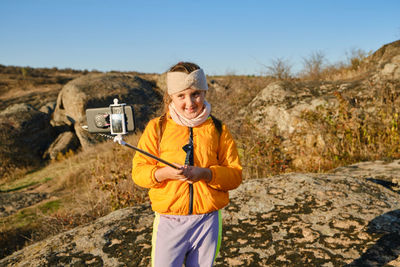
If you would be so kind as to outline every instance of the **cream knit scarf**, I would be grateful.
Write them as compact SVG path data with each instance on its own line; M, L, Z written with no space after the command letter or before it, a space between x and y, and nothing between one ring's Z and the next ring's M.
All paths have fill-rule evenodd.
M170 103L169 108L169 112L171 117L177 124L188 127L195 127L202 124L202 123L206 121L209 116L211 112L211 106L208 102L204 100L204 106L203 110L196 118L190 119L187 118L180 114L176 108L173 102Z

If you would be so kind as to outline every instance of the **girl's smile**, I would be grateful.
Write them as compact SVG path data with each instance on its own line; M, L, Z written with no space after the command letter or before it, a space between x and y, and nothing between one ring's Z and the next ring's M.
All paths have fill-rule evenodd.
M192 119L197 117L203 110L204 106L205 92L204 90L200 90L188 88L188 89L182 91L171 95L172 102L174 103L175 107L179 113L188 119Z

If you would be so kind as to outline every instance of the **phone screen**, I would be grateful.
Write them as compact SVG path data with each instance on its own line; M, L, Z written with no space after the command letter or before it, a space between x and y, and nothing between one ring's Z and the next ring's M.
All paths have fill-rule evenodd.
M113 133L119 134L117 133L123 133L123 114L111 114L111 125Z

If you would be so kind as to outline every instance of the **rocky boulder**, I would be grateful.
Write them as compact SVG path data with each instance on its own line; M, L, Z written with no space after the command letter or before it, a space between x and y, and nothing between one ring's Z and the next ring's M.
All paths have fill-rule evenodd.
M240 115L249 117L254 121L258 128L264 132L269 132L273 127L277 127L278 133L287 139L298 127L305 125L301 118L303 111L314 111L321 106L334 106L338 104L333 92L342 89L328 83L319 85L311 84L300 84L278 81L270 84L264 89L252 100L248 106L240 111Z
M391 62L393 58L400 54L400 40L398 40L391 43L389 43L384 45L367 58L367 63L379 69L384 68L385 65Z
M369 163L370 174L366 178L356 165L349 167L346 172L340 172L329 174L305 174L295 173L246 181L236 190L231 193L231 203L223 210L223 244L215 266L385 266L400 266L400 210L399 191L386 187L379 183L382 172L373 173L373 169L386 170L393 174L400 166L400 160L387 165L383 162ZM148 204L116 211L89 225L79 227L37 243L16 252L0 261L1 266L150 266L151 240L153 214ZM356 176L362 173L362 177Z
M387 44L383 46L366 59L365 62L369 68L376 72L374 76L375 79L385 79L396 80L400 79L400 39L391 43Z
M52 160L57 159L57 156L65 154L69 151L75 151L79 146L79 141L77 137L73 132L68 131L60 134L58 136L55 141L54 141L46 151L43 156L43 158L48 158Z
M76 134L82 147L85 148L95 142L95 137L82 129L83 124L87 126L85 110L88 108L108 107L112 103L114 98L118 98L120 103L126 103L134 107L137 126L139 129L143 129L145 124L158 108L162 98L160 93L154 89L154 84L133 75L117 73L94 73L82 76L67 83L62 89L58 96L57 102L52 121L52 125L62 129L61 131L70 131Z
M34 192L0 192L0 218L13 214L22 209L33 205L40 202L48 197L48 193Z
M49 102L44 105L40 107L39 111L40 111L47 114L51 116L54 111L56 104L55 100L54 102Z
M14 171L15 168L33 166L39 166L43 154L51 142L55 139L56 135L50 123L50 114L39 111L28 104L15 104L8 107L0 113L0 159L1 163L0 172L0 176L2 176L9 171Z
M332 173L338 173L346 175L350 175L355 176L361 178L369 179L381 184L392 189L393 190L400 191L400 160L396 160L391 162L380 161L368 162L362 162L347 166L339 167L332 171Z
M391 62L386 63L380 73L383 77L391 79L396 80L400 79L400 55L394 57L389 61Z

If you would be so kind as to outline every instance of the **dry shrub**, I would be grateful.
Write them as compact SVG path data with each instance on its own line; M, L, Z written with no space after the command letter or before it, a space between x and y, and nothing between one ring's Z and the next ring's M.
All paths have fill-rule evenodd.
M308 56L310 57L304 57L303 60L303 70L301 71L301 75L303 79L305 79L318 80L322 78L322 73L324 69L326 66L326 58L325 54L321 51L314 51Z
M366 74L368 70L368 66L365 64L361 63L355 67L355 66L350 65L343 63L336 63L338 64L329 65L323 69L321 73L321 77L325 80L333 81L344 80L354 79Z
M321 106L314 111L305 111L302 115L303 125L299 125L294 133L285 140L274 127L266 133L260 132L255 125L248 120L243 122L239 131L236 135L241 159L244 169L243 173L245 178L255 178L268 176L291 171L312 172L325 172L337 167L351 164L361 161L384 159L390 160L400 158L400 81L383 81L375 83L370 82L363 92L369 95L364 95L359 99L353 96L338 92L334 93L338 103L336 106L325 107Z
M73 196L75 202L71 203L63 203L64 206L57 211L47 214L39 212L37 222L37 229L32 234L32 240L36 242L45 238L74 228L78 226L86 224L106 215L110 212L110 209L103 205L104 198L83 200L82 196Z
M96 145L84 151L59 155L58 160L47 166L46 173L52 173L53 180L43 185L43 189L53 192L58 192L56 200L51 200L60 204L55 208L49 208L33 207L24 212L24 218L18 215L9 217L14 218L15 222L0 224L0 236L4 240L0 244L9 243L11 247L0 256L4 256L15 250L61 232L68 230L83 224L89 223L117 209L142 203L147 200L147 191L135 185L131 178L131 164L134 151L110 141ZM127 142L134 145L138 142L138 134L125 137ZM30 222L25 224L28 217Z
M15 214L4 219L3 224L0 224L0 246L3 250L0 250L0 259L8 255L17 250L46 238L71 229L84 224L89 223L100 217L106 215L109 211L101 209L102 205L88 209L88 206L79 206L76 202L67 204L67 201L57 200L51 200L46 203L42 204L22 210Z
M303 58L303 68L300 74L300 78L304 80L320 80L331 81L344 80L349 79L358 78L363 75L366 75L371 67L366 60L371 54L372 56L372 51L366 52L360 49L354 48L346 52L346 60L336 63L332 64L328 64L325 54L321 51L316 51L311 53L309 57Z
M74 212L80 216L85 216L84 214L91 214L87 217L93 217L102 216L113 210L135 205L144 202L146 198L146 191L133 183L131 176L131 164L134 153L130 148L122 146L111 141L108 141L92 147L87 150L74 155L70 152L65 155L59 155L57 159L65 168L64 174L59 179L55 187L59 190L67 190L72 192L73 198L72 202L77 204ZM136 145L139 135L130 135L125 138L127 143ZM100 214L96 215L93 211L101 210Z
M132 165L132 159L135 152L129 148L121 146L117 144L113 144L109 151L97 154L97 159L90 165L91 175L96 183L95 187L98 191L106 193L108 196L108 204L111 209L114 210L134 205L139 203L143 203L146 199L147 194L145 190L134 184L131 177ZM127 138L126 142L135 145L138 141L139 135L132 135Z
M271 62L269 66L265 66L267 70L267 74L279 80L290 80L292 77L292 73L291 68L292 70L292 65L289 60L282 58L278 57L271 60Z
M54 186L56 190L68 190L74 196L73 203L79 203L77 213L84 214L86 209L89 213L93 210L100 210L109 211L145 202L146 191L140 188L134 184L131 178L131 164L134 153L130 148L122 146L111 141L102 143L98 144L84 151L75 154L71 152L64 154L59 154L53 164L57 170L63 169L63 173L56 181ZM130 135L126 137L126 142L136 145L139 135ZM99 203L92 200L101 200Z
M345 97L340 92L334 92L339 104L336 108L321 107L315 111L304 112L303 117L307 122L306 126L290 138L295 149L291 154L291 158L296 159L292 164L294 169L305 171L326 171L333 168L361 161L400 158L400 148L399 144L400 138L399 120L400 108L400 88L398 82L385 81L379 84L372 84L370 89L373 93L370 99L356 104L351 98ZM307 134L311 133L312 141L307 143Z
M239 137L237 140L239 153L243 167L243 179L256 178L260 178L275 175L284 172L289 171L289 160L285 154L282 142L283 142L283 138L279 135L276 127L273 127L267 136L264 135L257 131L255 126L248 118L242 125Z
M49 190L62 192L63 198L65 202L62 208L53 214L47 214L44 219L49 229L54 228L68 229L80 224L91 221L107 214L113 210L143 203L146 199L146 190L140 188L134 184L131 178L131 162L135 151L110 141L98 144L84 151L79 152L75 154L71 152L58 156L56 161L48 166L54 168L55 178ZM131 144L136 144L138 140L138 135L127 136L126 141ZM55 226L51 226L54 222Z

